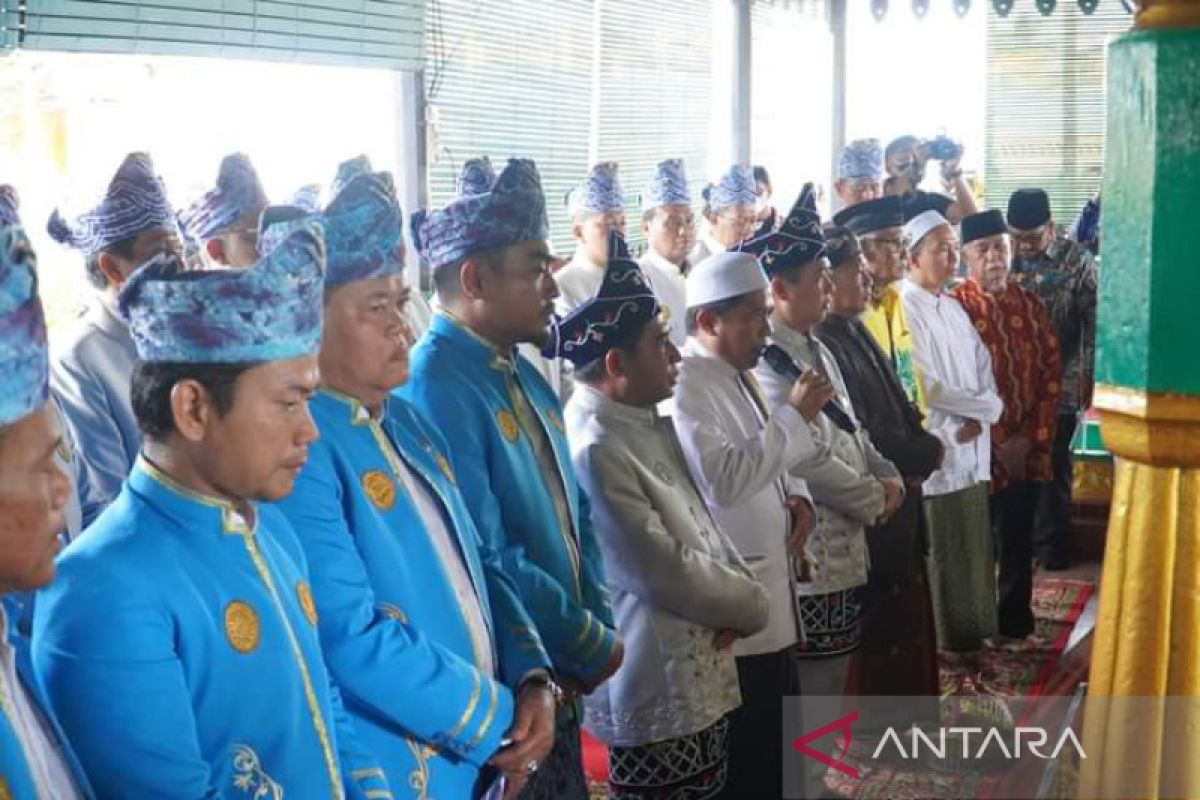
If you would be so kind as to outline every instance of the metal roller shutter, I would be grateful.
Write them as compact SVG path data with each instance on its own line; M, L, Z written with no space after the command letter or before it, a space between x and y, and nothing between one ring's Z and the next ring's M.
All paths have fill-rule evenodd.
M1005 19L989 9L987 55L987 138L985 168L987 206L1005 209L1012 190L1038 186L1049 192L1056 221L1068 224L1100 185L1104 159L1106 43L1113 35L1129 29L1132 20L1116 0L1103 0L1093 15L1084 15L1075 3L1061 3L1050 16L1041 16L1033 2L1018 2Z
M642 0L596 0L600 42L598 62L596 127L593 132L595 161L617 161L627 197L628 234L632 244L642 245L640 196L658 161L674 157L683 158L697 209L701 206L700 192L708 173L708 130L712 88L712 23L711 4L689 0L649 3Z
M0 0L0 20L16 21L16 32L4 31L12 46L38 50L204 56L392 68L402 70L419 70L424 54L424 0L130 0L121 3L108 0L24 0Z
M558 252L569 255L571 238L563 197L587 169L592 87L592 3L575 0L432 0L428 14L429 57L426 72L430 127L429 193L432 204L439 207L453 198L458 171L464 160L486 154L500 170L508 157L526 157L536 160L547 196L552 238Z

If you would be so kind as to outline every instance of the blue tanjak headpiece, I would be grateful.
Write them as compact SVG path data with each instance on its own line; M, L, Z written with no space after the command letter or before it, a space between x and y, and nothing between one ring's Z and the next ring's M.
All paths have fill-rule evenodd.
M656 167L655 173L646 186L642 196L643 212L661 207L675 205L691 205L692 200L682 159L675 158L662 161Z
M311 213L317 212L321 210L321 197L322 189L319 184L309 184L299 187L286 202L285 204L303 209Z
M659 305L639 266L631 258L624 239L616 230L609 232L609 257L602 284L594 297L574 310L556 325L555 341L542 352L549 358L564 358L579 366L593 362L644 324L658 315Z
M859 180L882 181L884 172L884 151L879 139L860 139L851 142L844 147L839 157L837 173L839 180Z
M327 266L326 286L330 288L361 280L380 278L400 274L403 269L403 215L397 199L391 175L385 172L362 172L345 179L323 213Z
M18 224L0 224L0 426L17 422L42 407L49 399L47 330L43 308L39 297L35 255L24 231ZM15 204L11 210L15 217Z
M770 276L781 270L806 264L825 255L826 246L816 205L813 185L809 182L804 187L788 215L777 230L739 244L732 249L754 255L765 272Z
M458 197L467 197L480 195L491 191L497 179L496 171L487 155L482 157L470 159L463 166L457 181L456 189Z
M733 165L717 182L706 187L702 195L713 213L719 213L728 208L739 205L753 206L757 203L756 184L752 167L748 165Z
M281 360L315 353L319 346L323 297L325 257L321 223L308 217L293 223L294 227L269 254L249 269L189 270L174 254L161 254L136 270L118 297L119 312L127 320L140 360L152 362L214 363L227 364Z
M221 162L215 188L207 192L179 214L184 233L191 238L201 242L214 237L227 229L247 213L259 211L269 203L255 170L248 157L240 152L226 156Z
M68 223L57 210L51 215L47 228L49 234L56 241L90 255L149 230L164 226L176 227L175 217L167 198L162 181L155 175L151 158L146 153L131 153L124 160L110 184L104 197L98 205Z
M587 214L621 213L625 209L623 191L618 175L618 165L613 162L604 162L594 166L583 183L570 192L567 201L568 211L571 217Z
M0 226L8 226L21 224L19 216L19 199L16 190L10 185L5 184L0 186Z
M450 265L475 252L528 240L545 240L548 236L548 223L540 177L533 160L511 159L490 191L480 195L461 197L442 208L429 212L421 226L422 254L434 268Z

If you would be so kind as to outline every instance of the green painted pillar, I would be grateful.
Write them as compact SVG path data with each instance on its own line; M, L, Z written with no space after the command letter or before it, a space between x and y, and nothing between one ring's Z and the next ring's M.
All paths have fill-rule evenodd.
M1168 720L1165 711L1131 726L1129 708L1113 701L1101 706L1097 698L1200 695L1200 260L1195 243L1200 235L1200 0L1151 3L1147 0L1139 13L1135 30L1114 40L1108 52L1108 127L1103 196L1103 261L1101 265L1095 396L1105 442L1118 458L1089 683L1090 696L1084 739L1087 754L1078 797L1200 797L1200 775L1194 753L1200 752L1200 720Z

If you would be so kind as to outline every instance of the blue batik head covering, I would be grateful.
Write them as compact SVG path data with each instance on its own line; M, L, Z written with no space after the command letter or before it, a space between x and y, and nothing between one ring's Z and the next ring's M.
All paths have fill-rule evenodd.
M9 184L0 185L0 226L20 225L19 210L19 199L16 190Z
M623 192L618 176L618 165L614 162L605 162L594 165L584 182L569 193L567 203L569 215L574 218L581 215L615 213L621 213L625 210Z
M791 210L778 229L756 238L742 242L731 249L754 255L768 276L776 275L779 271L805 265L826 255L826 245L816 204L813 183L806 183Z
M173 254L160 254L135 271L118 296L118 310L127 322L140 359L147 362L240 364L289 359L317 352L320 341L325 259L322 228L318 220L304 218L292 223L293 229L270 253L249 269L190 270Z
M456 189L458 197L466 197L475 196L490 192L498 177L490 160L487 156L468 160L463 166L457 181Z
M369 165L362 165L363 170L357 174L347 174L323 214L327 266L326 287L332 288L356 281L399 275L403 269L403 214L396 197L392 176L386 172L369 172Z
M189 237L200 242L213 238L230 227L246 214L253 211L261 211L269 202L255 170L248 157L240 152L225 157L221 162L215 188L207 192L179 214L180 222L184 233Z
M546 239L549 233L544 197L538 172L533 160L511 159L490 192L479 195L459 198L443 208L429 212L421 228L420 238L424 256L434 268L450 265L477 251L514 244L521 241Z
M315 183L305 185L296 190L284 204L300 208L310 213L315 213L321 211L321 199L322 189L320 185Z
M374 171L372 165L367 155L361 155L342 162L338 167L333 181L330 187L330 197L336 196L347 182L361 174Z
M860 139L851 142L844 147L838 160L837 176L839 180L866 180L878 182L883 181L884 169L884 149L879 139Z
M68 222L57 209L51 216L47 228L49 234L55 241L81 251L87 255L97 253L146 231L165 226L176 227L175 217L166 195L165 187L154 171L150 157L144 153L131 153L126 157L111 182L104 197L97 206Z
M35 254L19 221L15 192L4 193L5 187L0 187L0 201L4 222L0 223L0 425L11 425L41 408L49 399L48 376L49 372L47 331L43 307L39 297Z
M704 199L713 213L719 213L728 208L739 205L754 206L757 201L756 184L752 166L740 164L732 166L717 182L706 187L703 192Z
M657 317L660 309L655 296L637 263L632 260L624 239L617 230L610 230L608 262L600 288L590 300L577 307L556 325L554 342L542 351L547 358L566 358L578 367L588 364L604 356L609 349L624 342L646 322Z
M676 205L691 205L692 201L682 158L675 158L662 161L656 167L655 173L646 186L642 196L643 211L648 211L662 207Z

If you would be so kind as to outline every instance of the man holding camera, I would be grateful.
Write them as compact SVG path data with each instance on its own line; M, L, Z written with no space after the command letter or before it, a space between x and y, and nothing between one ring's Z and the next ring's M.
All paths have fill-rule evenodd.
M885 149L885 166L889 177L884 181L884 194L903 197L905 205L904 218L908 221L928 210L936 211L952 224L958 224L963 218L978 212L977 202L961 170L962 146L943 135L931 140L923 140L907 134L894 140ZM919 188L925 177L929 160L941 161L941 177L943 185L952 197L939 193L925 192Z

